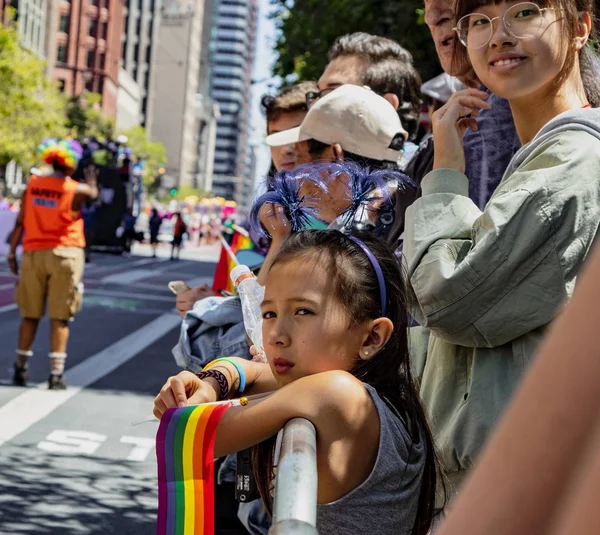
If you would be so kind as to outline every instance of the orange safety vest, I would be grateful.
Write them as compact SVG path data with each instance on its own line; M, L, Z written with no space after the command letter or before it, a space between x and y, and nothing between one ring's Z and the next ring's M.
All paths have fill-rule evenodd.
M49 249L59 246L85 247L84 224L80 214L74 216L72 206L76 191L79 183L69 177L40 176L32 175L29 181L25 196L25 205L23 251L31 251Z

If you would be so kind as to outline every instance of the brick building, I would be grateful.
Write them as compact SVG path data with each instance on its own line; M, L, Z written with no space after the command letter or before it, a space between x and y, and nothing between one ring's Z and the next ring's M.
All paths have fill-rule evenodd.
M123 12L124 0L59 0L57 15L59 19L56 40L56 50L53 77L58 83L60 88L68 95L79 95L86 91L102 94L102 110L110 117L115 118L117 111L117 101L119 85L119 65L121 53L121 37L123 33Z

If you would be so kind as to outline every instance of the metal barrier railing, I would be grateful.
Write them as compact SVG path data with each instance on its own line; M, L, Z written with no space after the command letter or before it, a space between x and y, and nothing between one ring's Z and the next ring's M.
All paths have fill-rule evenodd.
M316 431L312 423L305 419L298 418L288 421L284 428L280 455L277 470L274 498L273 523L268 535L319 535L316 528L317 506L317 482Z

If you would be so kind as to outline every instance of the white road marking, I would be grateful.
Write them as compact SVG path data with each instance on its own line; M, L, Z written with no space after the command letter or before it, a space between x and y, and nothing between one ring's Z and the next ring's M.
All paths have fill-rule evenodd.
M162 283L160 284L156 283L140 282L135 282L135 289L151 290L161 292L166 292L171 294L171 292L166 284ZM205 284L212 285L213 277L200 277L189 280L184 280L191 288ZM174 274L172 280L177 280ZM163 273L165 272L158 271L157 273Z
M104 435L85 431L61 430L55 430L47 436L45 440L38 443L37 447L45 451L54 453L71 454L92 455L101 445L108 438Z
M121 443L134 445L134 447L126 459L129 461L141 462L145 461L148 456L155 446L155 439L143 437L123 436L120 440Z
M0 313L13 310L18 308L18 305L14 303L12 304L10 304L0 307Z
M101 284L117 284L128 285L156 275L160 272L156 270L146 269L135 269L128 271L114 274L106 276L101 279Z
M14 398L0 408L0 446L5 442L9 441L41 420L67 401L76 395L84 388L104 377L131 359L180 324L181 319L172 311L160 316L148 324L87 359L66 372L65 377L66 381L69 385L68 389L63 391L49 391L45 382L41 384L36 388L30 389Z
M160 296L142 293L129 292L116 290L85 289L84 298L83 302L85 306L85 294L93 295L106 296L124 299L139 299L153 301L168 302L175 305L174 295L173 297Z

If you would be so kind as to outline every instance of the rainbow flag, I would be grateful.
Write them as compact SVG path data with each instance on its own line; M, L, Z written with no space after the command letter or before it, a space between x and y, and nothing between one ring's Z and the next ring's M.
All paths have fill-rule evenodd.
M217 426L225 411L230 407L240 403L235 401L227 401L167 410L162 417L156 439L156 450L158 469L158 506L157 535L214 535L214 444Z
M231 245L231 249L234 254L241 250L251 250L255 247L248 233L242 228L236 225L233 226L235 232L232 241Z
M245 250L252 250L254 245L247 232L240 227L234 226L235 232L230 246L221 236L222 251L215 271L212 288L215 293L221 290L225 290L233 294L235 293L234 285L229 276L232 269L239 264L235 255L238 251Z

